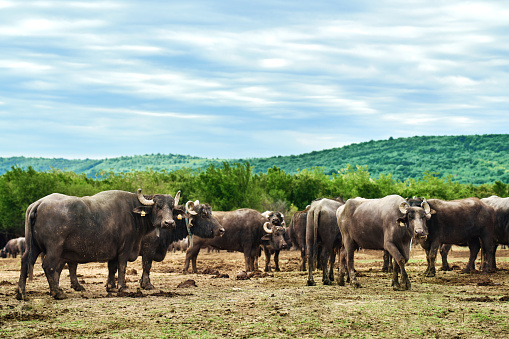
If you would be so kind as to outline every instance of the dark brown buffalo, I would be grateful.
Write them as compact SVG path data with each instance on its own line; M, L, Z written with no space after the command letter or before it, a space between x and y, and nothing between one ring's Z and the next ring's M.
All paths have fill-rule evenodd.
M57 194L52 194L41 199L29 206L26 213L25 230L27 249L22 257L20 277L16 294L17 299L26 300L26 279L40 253L45 253L42 264L50 287L50 294L56 299L67 298L59 286L60 272L65 262L79 263L108 261L109 275L107 285L108 290L116 290L115 274L118 267L118 287L120 291L126 288L125 273L128 260L135 260L140 252L142 237L155 229L174 228L173 209L178 203L178 197L174 198L170 195L156 195L145 197L139 189L137 194L117 190L101 192L92 196L82 198Z
M431 217L431 211L428 204L424 202L422 207L411 207L406 200L397 195L392 195L379 199L368 199L358 198L350 199L336 211L337 220L343 240L344 253L341 257L340 285L344 285L344 275L348 274L351 284L355 287L360 286L355 277L354 262L354 253L358 248L381 250L387 250L395 262L393 272L392 285L395 290L401 289L405 290L410 289L411 284L405 269L405 265L409 258L411 242L415 234L421 234L426 226L426 220ZM398 280L398 275L401 270L401 286Z
M329 199L321 199L312 202L307 213L306 222L306 253L308 264L308 274L307 285L312 286L316 285L313 276L314 265L320 259L321 263L323 284L330 285L334 279L333 267L335 260L335 250L339 250L341 246L341 235L337 223L336 212L339 207L343 205L341 202ZM318 258L319 246L321 249L320 258Z
M489 272L495 269L494 257L493 257L495 246L495 232L494 228L495 214L494 209L477 198L468 198L459 200L447 201L436 199L429 199L427 201L431 208L435 212L427 223L427 226L420 235L418 233L416 237L426 253L428 266L425 272L425 277L432 277L436 275L435 264L438 249L443 244L448 244L467 245L470 250L470 255L468 264L461 272L468 273L475 269L475 260L480 249L485 253L487 258L486 265L483 265L482 270Z
M154 287L151 283L149 277L152 261L161 262L165 258L169 245L177 240L180 241L188 236L186 222L191 233L187 241L192 243L193 233L201 237L207 239L223 235L225 230L214 216L210 206L207 204L200 204L197 200L194 204L190 200L183 210L181 205L175 209L175 213L179 213L176 218L177 227L176 230L161 230L159 238L154 230L143 237L140 254L142 258L143 271L140 283L141 288L146 289L153 289ZM196 230L203 230L197 232Z
M218 249L243 252L245 260L245 268L246 272L251 272L255 270L255 263L259 254L259 249L263 239L272 242L273 248L280 249L285 244L283 234L273 232L267 219L258 211L251 209L244 208L233 211L223 212L213 212L213 216L218 220L225 230L224 236L210 239L206 239L201 237L194 237L194 246L187 249L184 269L184 273L188 272L190 262L192 261L192 271L197 274L196 262L200 249L209 246Z
M306 223L308 207L305 210L296 212L292 217L288 228L288 232L290 236L291 243L299 249L301 254L301 260L300 271L306 271Z
M490 206L494 208L495 214L494 228L495 236L495 242L497 247L499 244L504 245L509 245L509 198L503 198L496 196L492 196L490 197L481 199L481 201ZM442 270L449 270L451 269L447 261L447 257L449 250L450 252L451 245L447 244L441 247L440 251L442 258ZM496 262L493 258L494 268L496 270ZM496 247L494 248L493 255L495 259ZM483 256L484 259L484 253Z
M279 254L281 249L286 249L291 247L284 217L282 213L275 211L267 211L261 214L266 217L269 223L269 227L272 231L272 235L264 238L262 238L261 248L263 249L265 256L265 272L270 272L271 268L270 264L271 254L274 254L275 271L280 271L279 264Z
M176 227L171 229L160 229L159 234L157 230L150 232L143 237L139 255L142 255L142 262L143 272L140 281L140 288L149 290L154 288L150 281L150 272L153 260L159 262L163 261L171 245L176 243L185 242L187 250L189 238L192 236L194 230L198 229L203 230L198 232L204 237L210 238L216 236L220 236L224 233L224 229L212 215L211 207L207 204L199 204L198 200L196 202L188 201L185 206L181 205L175 206L173 211ZM68 263L71 287L77 291L84 290L83 286L80 285L76 276L76 263Z
M25 251L26 246L25 243L25 239L24 237L20 237L18 238L10 239L5 246L1 251L1 256L5 258L10 256L14 258L16 258L18 254L22 255Z

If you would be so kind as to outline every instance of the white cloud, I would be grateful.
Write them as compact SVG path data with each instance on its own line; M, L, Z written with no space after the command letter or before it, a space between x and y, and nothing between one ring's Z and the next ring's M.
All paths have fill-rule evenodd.
M170 120L179 128L193 121L193 127L186 134L196 140L208 140L210 156L227 157L232 154L240 158L247 147L254 147L252 133L270 125L284 126L285 133L276 137L281 148L263 146L263 152L294 154L366 140L417 134L486 133L508 128L505 93L509 90L509 79L506 69L509 63L507 23L509 18L509 5L494 1L448 2L400 1L358 2L347 7L321 0L303 6L295 3L260 1L253 7L230 6L230 2L220 3L189 2L171 3L156 0L147 3L106 1L98 2L72 1L0 1L4 19L0 24L0 79L0 100L13 116L54 120L56 130L60 120L66 120L65 128L78 125L75 133L89 135L97 124L106 135L120 134L114 122L119 120L127 136L138 120L143 121L144 133L158 135L170 134L176 128L166 126ZM44 143L39 143L58 150L59 143ZM489 119L475 118L489 113ZM41 132L41 139L51 138ZM331 126L338 129L336 137Z

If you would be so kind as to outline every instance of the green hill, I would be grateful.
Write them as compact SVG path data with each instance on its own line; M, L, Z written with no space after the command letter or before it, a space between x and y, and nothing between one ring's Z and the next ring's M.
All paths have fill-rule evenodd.
M437 172L443 175L452 175L454 181L475 184L492 183L498 180L509 184L509 134L499 134L497 135L436 136L421 136L364 142L341 147L297 155L242 159L226 159L233 162L242 162L248 160L254 167L256 172L266 172L268 168L276 166L288 173L295 173L300 170L321 166L326 174L335 173L349 164L367 166L371 176L376 178L381 174L392 174L394 179L421 178L424 171ZM86 174L92 177L101 171L126 172L132 170L161 169L172 170L184 167L195 169L200 168L204 169L212 163L219 163L223 160L171 154L152 154L93 160L89 159L79 160L16 157L0 158L0 175L14 166L25 167L31 166L37 170L43 171L55 168Z

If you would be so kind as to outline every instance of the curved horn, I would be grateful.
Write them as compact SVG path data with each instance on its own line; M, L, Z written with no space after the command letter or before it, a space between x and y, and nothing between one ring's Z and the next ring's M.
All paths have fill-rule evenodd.
M142 189L140 187L137 191L137 195L139 202L146 206L150 206L154 205L155 202L152 200L148 200L144 197L142 193Z
M399 206L399 211L400 209L401 213L406 214L408 209L409 205L406 201L402 201L404 202L401 202Z
M266 233L270 234L274 231L268 227L270 224L269 222L265 222L263 225L263 228Z
M180 189L176 194L174 200L174 206L176 207L178 205L181 193Z
M421 203L421 207L425 210L426 214L430 214L431 210L431 209L428 203L425 200Z
M197 215L197 212L194 211L195 202L194 204L192 201L188 201L185 206L186 212L192 215Z

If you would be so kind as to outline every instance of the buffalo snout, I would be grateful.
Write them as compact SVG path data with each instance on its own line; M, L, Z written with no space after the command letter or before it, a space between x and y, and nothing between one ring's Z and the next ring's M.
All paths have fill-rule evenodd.
M226 230L222 227L220 227L218 231L218 236L222 237L224 235L225 231Z
M423 239L425 240L427 238L428 234L426 231L422 230L415 230L415 237L419 239Z
M175 227L175 221L173 220L166 220L162 222L164 223L163 224L162 226L166 228Z

